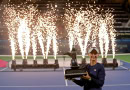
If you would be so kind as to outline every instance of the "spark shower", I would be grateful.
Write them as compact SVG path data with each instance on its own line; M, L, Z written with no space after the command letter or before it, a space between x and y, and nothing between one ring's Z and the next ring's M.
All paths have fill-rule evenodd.
M9 38L12 54L12 60L15 60L15 55L19 48L22 58L23 59L27 59L29 52L30 49L34 50L33 51L33 59L36 60L37 52L37 44L39 43L43 57L43 59L47 59L49 54L50 47L54 48L53 49L54 56L55 60L58 53L58 30L56 24L58 18L58 14L56 12L56 8L54 7L50 7L52 8L47 10L43 12L42 12L32 5L18 5L20 6L12 5L6 5L4 6L3 17L4 20L6 27L7 25ZM106 58L107 56L108 51L110 47L112 48L113 58L115 58L115 40L114 17L111 10L107 10L103 13L98 13L104 11L98 7L94 7L90 5L88 5L90 6L85 8L81 7L78 11L74 8L70 7L65 9L64 17L63 22L68 35L66 36L68 37L70 52L72 49L73 45L77 44L80 48L82 56L84 59L87 51L87 48L91 46L99 46L102 58Z

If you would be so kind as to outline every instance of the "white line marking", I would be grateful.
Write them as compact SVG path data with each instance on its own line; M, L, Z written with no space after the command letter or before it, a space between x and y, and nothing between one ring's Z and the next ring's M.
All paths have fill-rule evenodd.
M103 85L106 86L130 86L130 84L112 84L110 85Z
M68 83L66 78L65 81L65 85L68 86ZM64 77L65 75L65 68L63 67Z
M7 69L9 67L5 67L7 68L4 68L1 70L0 71L1 72Z
M23 88L34 88L47 87L64 87L62 85L60 86L0 86L1 88L5 87L10 88L20 88L18 87Z
M65 58L64 56L63 65L63 69L64 75L65 77ZM68 86L68 83L66 78L65 81L65 85Z
M65 81L66 86L68 86L68 83L66 78Z
M53 87L53 88L60 87L67 87L64 85L48 85L44 86L0 86L0 88L7 88L5 87L10 88L42 88L42 87L46 88ZM77 86L76 84L75 86Z
M51 87L55 88L62 87L67 87L65 85L47 85L45 86L0 86L0 88L53 88ZM119 86L130 86L130 84L111 84L109 85L104 85L104 87L108 87ZM80 87L77 85L70 85L68 87Z
M123 66L118 66L123 68L125 68L123 69L129 70L129 69Z

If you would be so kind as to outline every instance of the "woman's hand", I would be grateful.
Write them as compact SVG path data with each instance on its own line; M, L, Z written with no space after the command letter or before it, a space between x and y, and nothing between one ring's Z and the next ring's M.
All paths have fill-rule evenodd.
M88 73L87 71L85 76L84 74L81 78L89 80L91 80L91 78Z

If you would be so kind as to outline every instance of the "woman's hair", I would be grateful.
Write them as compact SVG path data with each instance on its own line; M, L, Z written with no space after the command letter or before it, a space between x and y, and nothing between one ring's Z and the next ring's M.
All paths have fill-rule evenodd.
M94 49L89 53L94 54L98 54L97 50Z

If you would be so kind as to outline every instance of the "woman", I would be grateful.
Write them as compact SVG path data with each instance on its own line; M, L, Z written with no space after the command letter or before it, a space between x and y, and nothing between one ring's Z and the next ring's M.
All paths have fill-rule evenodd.
M81 77L80 80L74 79L72 79L73 82L79 85L84 87L84 90L102 90L102 87L104 83L105 79L105 71L103 65L99 63L97 63L97 57L99 56L99 52L97 48L91 48L88 53L88 55L90 58L90 64L86 65L85 70L86 68L86 75Z

